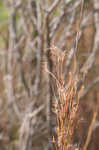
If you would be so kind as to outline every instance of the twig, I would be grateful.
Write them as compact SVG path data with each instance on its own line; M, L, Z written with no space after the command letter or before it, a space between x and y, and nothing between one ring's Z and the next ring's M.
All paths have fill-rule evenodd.
M20 118L20 114L17 106L15 102L15 98L16 99L14 94L13 81L13 69L12 65L13 57L13 50L14 44L15 44L17 40L16 35L16 10L13 6L11 13L11 17L10 28L10 38L9 43L8 58L8 103L9 103L11 104L12 102L14 110L18 117L19 118Z
M76 1L73 6L72 8L68 8L68 6L65 6L65 7L60 16L58 20L55 25L55 26L51 32L50 35L51 39L53 39L53 38L57 32L62 22L66 16L76 10L79 5L80 5L81 1L81 0L77 1Z
M83 17L84 1L85 0L80 1L82 2L81 5L80 18L80 23L79 24L77 33L76 38L74 42L73 48L71 49L69 54L67 58L66 67L66 76L70 68L72 62L72 58L73 56L76 57L76 55L78 44L82 34L81 25L81 24ZM75 57L75 61L76 63L76 59ZM77 65L77 63L75 64ZM74 68L76 69L77 69L77 68ZM78 66L75 66L76 67Z
M90 89L91 90L94 86L94 85L98 83L99 81L99 77L98 77L89 85L88 86L84 91L81 97L81 99L86 96Z
M52 110L52 101L53 97L52 84L51 86L52 82L52 76L49 75L49 98L47 102L47 116L48 128L49 138L49 142L48 149L51 149L52 145L51 141L52 139L52 124L51 120ZM56 8L60 2L62 0L55 0L55 1L52 5L48 10L46 14L46 37L47 47L46 47L47 49L50 48L51 44L50 31L50 16L51 14ZM52 69L53 65L50 53L50 51L47 52L48 67L49 72L53 73L52 72Z
M47 10L46 10L49 16L52 12L53 12L61 1L62 0L55 0L51 7Z
M87 150L89 143L91 139L93 128L96 121L97 116L98 114L98 110L96 109L93 115L93 118L88 131L88 135L84 146L83 150Z
M86 76L87 74L92 67L94 63L96 55L99 50L99 13L96 11L94 14L94 20L96 31L94 42L94 44L92 52L87 60L81 69L81 73L85 73L86 70ZM99 9L99 2L96 0L94 2L94 7L95 11L97 9Z

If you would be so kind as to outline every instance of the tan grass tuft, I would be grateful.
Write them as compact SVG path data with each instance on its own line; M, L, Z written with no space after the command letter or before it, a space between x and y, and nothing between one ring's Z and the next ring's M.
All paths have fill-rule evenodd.
M51 52L53 61L54 61L55 68L54 73L51 73L54 78L56 81L56 91L55 95L59 95L56 97L55 106L55 112L57 119L57 138L58 136L57 142L57 146L59 150L73 150L73 144L74 132L76 128L78 119L77 116L78 113L80 96L82 95L83 89L83 85L80 91L77 91L77 85L79 80L78 79L78 75L72 72L70 72L68 77L68 81L65 81L65 68L66 56L65 52L63 52L59 53L57 48L56 47L52 47ZM56 146L55 138L54 141L54 142Z

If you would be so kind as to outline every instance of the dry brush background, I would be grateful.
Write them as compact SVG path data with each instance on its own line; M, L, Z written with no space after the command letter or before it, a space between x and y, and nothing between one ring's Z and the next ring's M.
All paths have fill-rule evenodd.
M71 83L77 93L73 95L75 100L83 85L84 87L83 92L80 94L78 114L77 122L73 136L73 145L72 149L97 150L99 149L99 117L98 113L99 97L99 28L99 0L27 0L0 0L0 150L54 150L55 148L52 143L52 137L58 138L56 132L57 121L55 113L55 97L59 98L59 85L57 90L56 77L61 86L68 88L69 83ZM69 146L66 150L71 148Z

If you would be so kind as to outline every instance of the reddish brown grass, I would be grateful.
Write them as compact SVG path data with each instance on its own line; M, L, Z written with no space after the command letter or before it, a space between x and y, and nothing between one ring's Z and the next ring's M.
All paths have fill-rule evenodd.
M56 47L52 47L52 58L55 66L54 69L53 73L50 74L54 77L54 78L56 81L56 86L55 95L58 95L54 97L56 98L55 105L55 112L57 119L57 139L56 141L53 137L53 143L55 144L56 150L58 149L61 150L73 150L73 146L74 134L77 124L78 119L78 115L79 103L80 97L83 91L83 85L80 90L81 91L77 91L77 85L79 80L78 77L77 73L74 72L76 71L70 72L69 72L68 76L69 77L65 77L65 66L66 56L65 52L61 52L59 53L57 48ZM67 82L65 79L67 78Z

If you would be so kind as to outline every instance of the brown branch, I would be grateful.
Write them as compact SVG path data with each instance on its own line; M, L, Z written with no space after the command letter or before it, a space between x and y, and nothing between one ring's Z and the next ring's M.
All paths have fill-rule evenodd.
M95 35L93 48L92 52L87 60L81 69L81 73L85 73L87 75L89 71L92 67L94 63L96 55L99 50L99 14L97 10L94 14L94 21L96 30L96 34ZM97 9L99 9L99 2L96 0L94 2L94 7L95 11Z
M89 143L91 139L93 128L95 124L98 113L98 112L97 108L94 112L91 124L90 125L88 132L88 134L85 144L83 148L83 150L87 150Z
M81 99L86 96L89 91L99 82L99 77L98 77L89 85L88 86L84 91L81 97Z
M55 24L55 26L51 32L50 34L51 40L57 32L62 22L66 16L67 16L77 9L78 5L79 6L81 2L81 0L78 1L77 0L74 4L72 8L69 8L67 4L64 8L64 9L61 14L58 20Z
M78 31L76 35L76 39L75 39L73 47L70 51L69 56L68 54L66 65L66 76L70 68L72 61L73 55L75 57L75 61L76 65L77 65L76 60L76 54L78 46L78 44L82 34L81 25L81 24L83 17L84 4L84 0L81 1L81 5L80 18L80 22L78 27ZM76 67L75 70L76 68L77 70L77 66L74 66Z
M49 14L47 15L49 15L53 12L61 1L62 0L55 0L54 2L48 10L45 11Z
M52 136L52 124L51 120L52 112L52 101L53 97L52 84L52 76L49 75L49 98L47 102L47 116L48 128L49 138L49 142L48 149L51 149L52 147L52 142L51 144ZM47 49L50 48L51 44L50 31L50 15L56 8L60 2L60 0L56 0L48 10L46 14L46 40L47 46L46 44ZM51 73L52 71L53 63L51 57L50 50L48 50L47 53L48 67L48 69Z
M38 135L38 139L39 139L40 139L40 135L41 134L37 133L37 130L39 131L37 127L38 126L39 128L37 120L38 116L39 113L43 111L41 110L43 110L45 106L43 105L42 105L37 109L33 111L32 109L32 112L26 113L26 114L22 122L21 128L20 130L19 149L22 150L32 150L33 148L33 141L34 141L38 140L37 139L35 140L35 138L37 138ZM36 131L35 126L37 129ZM34 109L36 108L31 108ZM40 128L42 129L41 126ZM43 124L42 126L44 126Z
M81 37L82 33L82 32L81 30L78 34L77 32L76 39L74 42L73 48L71 49L67 58L66 65L66 76L70 68L72 61L72 57L73 59L74 54L76 54L79 41Z
M52 146L51 139L52 141L52 124L51 120L52 112L52 105L53 93L51 84L52 82L52 78L49 74L49 82L48 80L49 84L49 97L47 103L47 120L48 126L49 140L48 150L50 150ZM46 33L47 31L46 35L47 49L50 48L51 45L50 34L49 19L49 15L47 15L46 20ZM48 69L51 73L52 71L52 69L53 65L50 53L50 50L48 50L47 53L48 67Z
M13 108L18 117L19 118L20 118L20 114L17 106L15 102L16 100L14 93L13 80L13 65L12 67L13 61L13 53L14 45L17 41L16 34L16 10L13 6L11 13L10 28L9 30L10 32L9 46L8 53L8 67L7 65L8 72L8 77L7 75L8 79L8 104L13 104Z
M71 29L73 24L75 20L76 15L76 11L74 10L71 17L70 18L67 26L64 32L62 37L61 38L58 42L58 48L59 46L61 50L64 46L65 44L64 40L65 42L67 35L68 37L68 33L70 33L70 29Z

